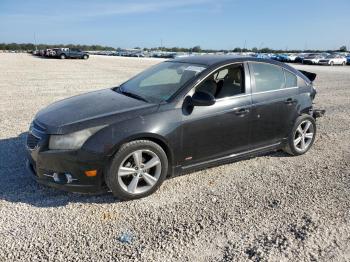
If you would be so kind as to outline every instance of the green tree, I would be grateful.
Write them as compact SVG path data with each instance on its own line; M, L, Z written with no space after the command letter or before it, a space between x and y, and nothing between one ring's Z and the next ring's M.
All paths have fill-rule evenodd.
M237 47L233 49L233 52L242 52L242 49L239 47Z
M340 47L339 50L339 51L343 52L347 52L347 47L344 45Z
M192 49L192 52L201 52L201 48L198 44L196 47L195 45Z

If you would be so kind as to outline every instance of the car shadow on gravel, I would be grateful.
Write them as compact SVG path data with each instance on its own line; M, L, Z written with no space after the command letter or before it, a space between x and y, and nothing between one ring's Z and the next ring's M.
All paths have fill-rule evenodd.
M23 133L16 137L5 139L0 139L0 200L18 203L23 203L38 207L53 207L64 206L70 203L94 203L98 204L111 203L115 203L117 200L112 196L114 195L108 193L100 195L91 195L70 193L43 186L34 181L26 171L25 164L25 158L26 154L25 143L27 133Z

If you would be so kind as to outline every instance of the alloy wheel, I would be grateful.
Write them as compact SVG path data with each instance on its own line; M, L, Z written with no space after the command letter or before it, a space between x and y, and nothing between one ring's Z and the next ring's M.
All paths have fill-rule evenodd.
M123 189L125 191L130 194L141 194L146 192L153 188L156 184L161 174L161 161L157 154L150 150L145 149L143 150L137 150L128 155L121 163L118 170L118 182Z
M296 130L294 136L294 145L296 149L297 150L301 152L306 151L310 146L314 137L314 128L313 123L309 120L305 120L300 123L300 124Z

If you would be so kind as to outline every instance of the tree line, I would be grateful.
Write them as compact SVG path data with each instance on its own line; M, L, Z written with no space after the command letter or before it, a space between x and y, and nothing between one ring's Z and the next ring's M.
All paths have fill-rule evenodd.
M22 51L40 50L43 49L50 49L58 47L67 48L77 48L81 50L88 51L115 51L116 49L112 47L107 46L95 45L65 44L38 44L36 45L32 43L0 43L0 50Z
M237 47L233 49L229 50L221 49L203 49L198 45L190 48L178 47L164 47L144 48L136 47L134 48L146 51L155 51L180 52L190 53L195 52L204 52L208 53L217 52L221 52L225 53L230 52L243 52L266 53L281 53L286 52L290 53L311 52L328 52L335 51L346 52L347 48L345 45L340 47L338 50L291 50L273 49L266 47L262 48L258 48L254 47L250 49ZM117 48L106 46L96 45L56 44L40 44L36 45L32 43L0 43L0 50L12 50L10 51L24 50L49 49L57 47L72 48L77 48L86 51L119 51L123 48Z
M311 53L316 52L314 53L323 52L332 52L336 51L343 52L347 52L347 48L345 45L340 47L338 50L311 50L313 49L305 50L296 50L298 49L292 50L273 49L266 47L262 48L258 48L254 47L250 49L237 47L233 49L228 50L226 49L203 49L198 45L191 48L175 47L163 47L145 48L142 50L151 51L157 51L162 50L160 51L175 52L184 52L188 53L195 52L203 52L207 53L222 52L222 53L233 52L239 53L244 52L265 53L284 53L286 52L291 53L295 53L306 52ZM137 49L141 49L143 48L137 47L134 48Z

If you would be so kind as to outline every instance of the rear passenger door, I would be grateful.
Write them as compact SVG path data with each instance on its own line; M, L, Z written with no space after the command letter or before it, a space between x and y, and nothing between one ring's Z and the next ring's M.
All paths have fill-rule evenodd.
M251 73L252 89L252 125L251 144L253 148L257 148L271 145L279 143L282 139L287 137L291 129L297 113L297 97L298 93L297 78L294 74L277 65L260 62L249 62L249 69Z

